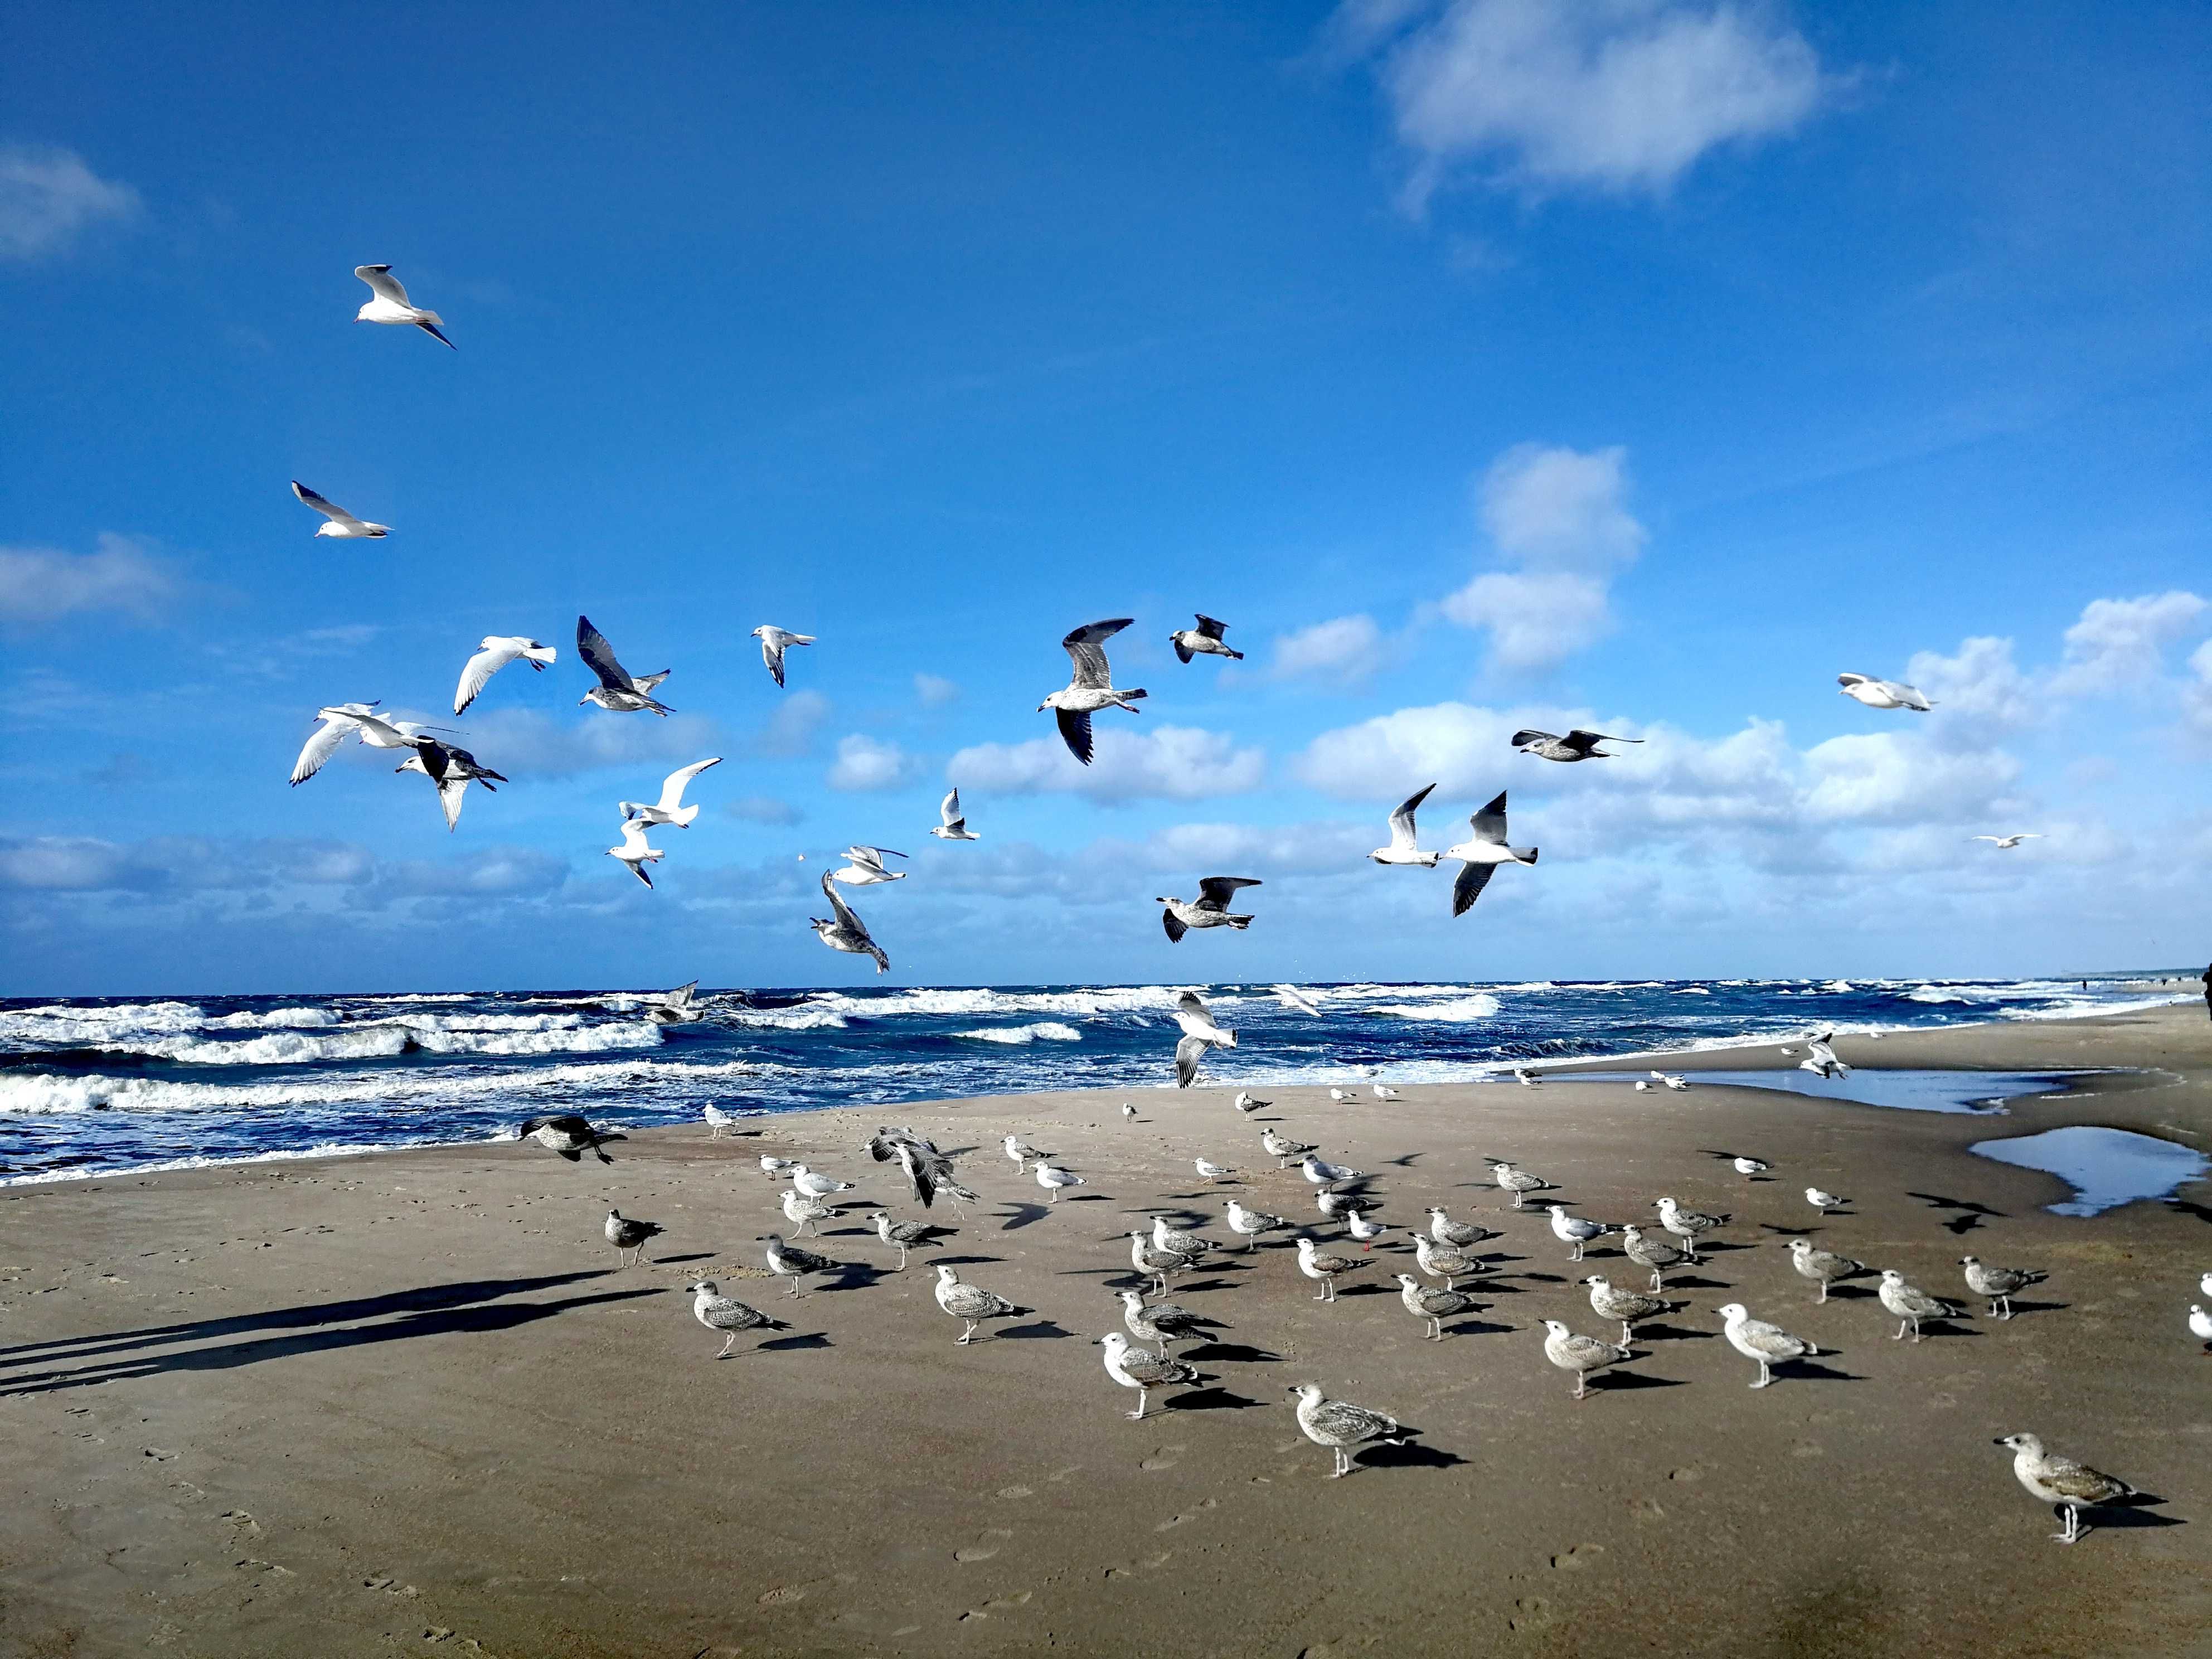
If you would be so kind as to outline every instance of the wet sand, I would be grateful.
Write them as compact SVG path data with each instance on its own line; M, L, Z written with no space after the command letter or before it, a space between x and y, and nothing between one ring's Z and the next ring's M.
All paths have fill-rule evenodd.
M2212 1640L2212 1367L2183 1324L2212 1249L2212 1188L2078 1219L2049 1214L2064 1182L1969 1154L1972 1141L2075 1122L2119 1126L2203 1148L2212 1135L2212 1023L2190 1008L1838 1042L1854 1066L2156 1069L1983 1116L1903 1112L1729 1087L1645 1093L1591 1080L1408 1089L1402 1103L1340 1107L1304 1088L1248 1121L1219 1090L1058 1094L757 1119L753 1137L709 1141L702 1127L641 1133L601 1167L506 1144L109 1179L0 1193L0 1465L18 1501L0 1510L0 1654L354 1655L415 1651L537 1656L1152 1654L2207 1654ZM1307 1184L1257 1152L1268 1121L1374 1176L1383 1219L1405 1225L1433 1202L1504 1230L1481 1310L1430 1344L1385 1276L1412 1268L1401 1231L1325 1306L1282 1244L1211 1263L1173 1294L1230 1328L1186 1355L1218 1379L1132 1423L1090 1340L1117 1326L1128 1229L1160 1210L1223 1238L1222 1197L1316 1220ZM1684 1310L1640 1330L1636 1358L1577 1404L1540 1349L1540 1318L1609 1337L1572 1275L1642 1279L1607 1239L1575 1268L1537 1211L1516 1214L1486 1177L1485 1155L1518 1159L1598 1219L1645 1218L1659 1193L1735 1216L1706 1266L1668 1284ZM761 1276L756 1236L785 1227L758 1154L807 1157L903 1217L916 1207L856 1146L877 1121L906 1121L954 1148L986 1206L902 1274L852 1206L820 1246L859 1270L793 1299ZM1960 1255L2049 1270L2008 1324L1972 1316L1905 1344L1863 1284L1818 1308L1784 1249L1800 1234L1965 1302ZM2112 1515L2068 1550L1990 1437L2026 1429L2164 1500ZM1309 1378L1424 1431L1340 1482L1294 1426L1286 1386ZM1733 1299L1820 1343L1823 1357L1759 1393L1709 1310ZM702 1275L791 1322L720 1364L681 1287ZM965 1350L930 1293L937 1259L1034 1310ZM1008 1130L1058 1153L1091 1182L1054 1206L998 1151ZM610 1205L665 1224L641 1267L620 1272L599 1227ZM1244 1184L1206 1191L1188 1161L1200 1153L1244 1170ZM1820 1218L1802 1200L1808 1183L1853 1196L1850 1213ZM1724 1159L1741 1151L1773 1161L1773 1179L1747 1182ZM1751 1049L1696 1057L1698 1069L1778 1063Z

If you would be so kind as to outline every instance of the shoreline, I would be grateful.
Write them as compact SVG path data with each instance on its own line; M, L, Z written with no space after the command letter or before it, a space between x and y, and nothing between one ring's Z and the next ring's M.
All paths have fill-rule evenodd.
M361 1656L405 1647L532 1658L848 1654L1207 1653L1280 1659L1367 1651L1898 1655L1952 1652L2183 1654L2212 1626L2212 1416L2183 1315L2212 1236L2204 1188L2080 1218L2049 1213L2067 1182L1970 1152L1985 1118L1827 1103L1744 1087L1640 1094L1559 1075L1542 1091L1434 1085L1344 1108L1302 1086L1247 1119L1218 1086L1178 1093L1096 1091L763 1115L735 1140L683 1126L641 1131L604 1166L503 1142L8 1188L0 1207L0 1468L33 1501L0 1516L0 1651ZM1222 1326L1186 1355L1212 1379L1132 1421L1091 1340L1115 1327L1131 1228L1161 1212L1220 1239L1223 1198L1318 1222L1307 1183L1253 1153L1267 1121L1374 1176L1387 1233L1327 1304L1282 1244L1217 1258L1172 1294ZM2212 1028L2187 1009L2077 1021L2012 1022L1915 1034L1914 1046L2025 1072L2049 1063L2147 1067L2136 1083L2021 1101L2005 1131L2099 1121L2203 1146L2212 1133ZM1519 1159L1599 1219L1646 1218L1656 1193L1737 1219L1584 1403L1543 1357L1540 1319L1604 1335L1576 1275L1636 1276L1607 1238L1573 1267L1538 1211L1515 1212L1489 1180L1485 1155ZM1783 1249L1804 1236L1963 1300L1961 1253L2048 1272L2010 1323L1972 1315L1911 1346L1856 1285L1818 1306ZM902 1273L862 1219L872 1204L918 1215L896 1175L856 1150L877 1123L902 1121L940 1139L985 1201ZM1386 1277L1412 1268L1401 1228L1432 1203L1499 1231L1473 1313L1429 1343ZM2157 1495L2062 1551L1990 1439L2027 1429ZM755 1237L782 1224L763 1150L860 1183L817 1245L852 1271L790 1298L765 1276ZM1306 1379L1419 1428L1413 1446L1370 1451L1348 1481L1296 1431L1285 1389ZM1822 1356L1759 1393L1709 1310L1729 1296L1820 1343ZM789 1324L720 1364L683 1288L702 1274ZM964 1349L930 1293L935 1260L1030 1310ZM1087 1182L1055 1205L997 1150L1007 1132L1056 1152ZM618 1269L599 1227L611 1206L662 1224L640 1266ZM1853 1197L1848 1214L1816 1216L1798 1193L1808 1182ZM1773 1178L1747 1182L1725 1160L1732 1150L1771 1158ZM1241 1169L1235 1188L1196 1180L1199 1155Z

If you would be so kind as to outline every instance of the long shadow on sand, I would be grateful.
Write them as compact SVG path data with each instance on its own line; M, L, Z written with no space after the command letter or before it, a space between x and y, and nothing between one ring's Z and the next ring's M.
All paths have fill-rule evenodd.
M222 1346L194 1348L160 1356L146 1355L18 1376L0 1385L0 1395L33 1394L178 1372L220 1371L296 1355L330 1352L420 1337L503 1332L582 1307L623 1302L664 1293L652 1287L543 1302L453 1307L416 1312L386 1322L318 1330L289 1336L258 1338Z
M1046 1204L1010 1201L1012 1214L1003 1220L1000 1231L1016 1231L1045 1218L1052 1207Z
M2007 1218L2006 1213L1978 1203L1924 1192L1909 1191L1906 1195L1919 1200L1936 1209L1960 1212L1945 1220L1942 1224L1955 1235L1962 1235L1975 1229L1984 1218Z
M1001 1328L993 1333L994 1340L1049 1340L1071 1338L1077 1334L1065 1328L1048 1317L1021 1325Z
M1419 1443L1376 1446L1363 1449L1355 1459L1355 1469L1376 1469L1392 1468L1447 1468L1468 1464L1468 1459L1454 1452Z
M1245 1409L1259 1406L1263 1402L1235 1394L1218 1386L1209 1386L1177 1395L1172 1403L1176 1411L1203 1411Z

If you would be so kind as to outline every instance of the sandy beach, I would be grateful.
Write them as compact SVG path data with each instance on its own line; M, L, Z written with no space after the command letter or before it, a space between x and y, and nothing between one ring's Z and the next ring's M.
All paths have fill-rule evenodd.
M755 1119L743 1138L651 1130L578 1167L526 1145L488 1145L23 1187L0 1193L0 1454L15 1502L0 1517L0 1651L10 1656L484 1653L503 1656L1162 1654L2212 1654L2212 1367L2182 1322L2212 1257L2212 1191L2067 1218L2063 1181L1972 1154L1973 1142L2074 1123L2121 1127L2202 1149L2212 1135L2212 1024L2187 1007L1838 1042L1854 1066L2132 1070L1988 1115L1905 1112L1733 1087L1644 1093L1591 1079L1409 1089L1392 1104L1292 1088L1248 1120L1221 1090L1073 1092ZM1226 1328L1185 1355L1215 1379L1133 1423L1091 1340L1118 1327L1129 1230L1160 1212L1227 1242L1223 1199L1316 1221L1310 1188L1255 1145L1266 1122L1370 1174L1388 1233L1334 1305L1317 1303L1285 1244L1213 1260L1172 1292ZM1638 1330L1635 1358L1577 1403L1540 1348L1544 1317L1607 1337L1576 1275L1644 1279L1607 1238L1576 1268L1538 1211L1512 1212L1483 1158L1513 1158L1599 1220L1646 1219L1658 1194L1735 1217L1703 1267L1669 1279L1681 1310ZM907 1123L954 1149L986 1205L901 1274L860 1215L918 1213L899 1180L857 1150L877 1122ZM1428 1343L1387 1275L1411 1269L1403 1229L1432 1203L1503 1230L1479 1311ZM790 1299L763 1273L757 1237L785 1225L761 1152L804 1158L860 1184L819 1247L854 1270ZM2097 1530L2065 1550L1991 1437L2024 1430L2124 1478L2159 1501L2090 1517ZM1971 1316L1905 1344L1863 1280L1819 1306L1785 1252L1800 1235L1965 1303ZM1340 1482L1294 1425L1286 1387L1308 1379L1422 1431ZM1820 1344L1823 1356L1759 1393L1710 1310L1733 1299ZM683 1287L707 1275L792 1325L719 1364ZM938 1260L1030 1310L966 1349L930 1294ZM1966 1296L1956 1260L1966 1253L2050 1273L2003 1323ZM1010 1130L1055 1153L1089 1182L1054 1206L997 1148ZM599 1228L611 1205L667 1229L624 1271ZM1753 1048L1694 1057L1699 1070L1786 1064ZM1802 1199L1808 1183L1852 1196L1850 1213L1821 1218ZM1200 1154L1237 1167L1242 1183L1210 1189L1191 1170ZM1726 1158L1767 1158L1774 1178L1747 1182Z

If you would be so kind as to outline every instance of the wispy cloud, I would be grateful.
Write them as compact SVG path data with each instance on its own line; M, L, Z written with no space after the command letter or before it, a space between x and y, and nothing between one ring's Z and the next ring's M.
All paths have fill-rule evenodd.
M728 815L744 821L773 826L789 826L800 823L805 814L791 803L777 798L757 795L745 797L727 804L723 809Z
M465 719L462 743L488 765L516 776L559 777L614 767L635 766L647 769L657 781L658 769L671 762L687 763L718 751L720 733L715 722L706 716L679 713L663 719L646 715L593 713L562 722L535 708L503 708L480 714L473 708Z
M0 259L25 262L65 254L88 230L100 224L129 222L143 210L139 194L128 185L100 179L78 154L66 149L0 144Z
M802 690L788 694L780 701L775 712L755 735L750 744L755 752L769 757L785 758L801 757L811 750L833 709L830 700L820 692Z
M175 564L141 538L102 532L93 552L82 554L42 547L0 547L0 623L32 627L76 615L106 613L152 623L182 593L185 585Z
M961 750L946 769L952 782L963 789L1012 794L1059 793L1081 794L1104 804L1146 799L1194 799L1243 793L1258 787L1265 774L1265 756L1257 747L1238 747L1231 734L1164 725L1143 734L1103 729L1111 713L1097 720L1094 764L1086 768L1076 762L1056 735L1012 744L988 744Z
M1366 680L1377 668L1382 644L1382 632L1370 616L1356 614L1321 622L1275 638L1270 667L1271 677L1279 680L1303 680L1340 685L1356 685Z
M927 672L916 672L913 680L916 697L923 707L933 708L945 707L957 701L961 695L961 688L951 679Z
M850 792L877 792L898 787L918 775L919 764L896 743L872 738L862 734L850 734L839 740L835 760L825 778L830 788Z

